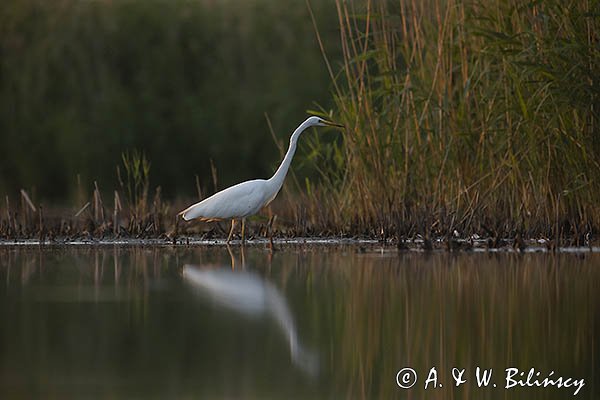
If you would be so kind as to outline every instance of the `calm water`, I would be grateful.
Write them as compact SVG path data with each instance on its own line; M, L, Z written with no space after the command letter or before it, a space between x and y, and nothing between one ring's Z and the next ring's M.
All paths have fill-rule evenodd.
M573 255L525 254L431 254L361 251L354 248L291 248L272 255L259 248L233 249L231 255L226 248L89 248L21 249L0 248L0 398L424 398L539 398L572 398L576 388L506 388L506 368L517 368L526 375L534 367L533 380L547 377L584 379L584 385L575 398L600 398L600 254ZM419 378L411 389L401 389L396 382L398 371L410 366ZM493 370L488 387L477 387L476 367ZM452 368L465 369L460 387L454 387ZM428 374L431 379L427 391L424 387ZM435 367L437 382L430 370Z

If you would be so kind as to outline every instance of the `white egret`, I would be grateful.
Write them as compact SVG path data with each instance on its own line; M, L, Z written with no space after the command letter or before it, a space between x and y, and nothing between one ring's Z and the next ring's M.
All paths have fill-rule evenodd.
M231 228L227 240L229 244L237 219L242 219L242 244L245 240L245 221L247 217L257 213L274 199L281 188L296 150L299 137L303 131L312 126L326 126L343 127L343 126L320 118L315 116L311 116L298 126L291 136L288 150L281 164L273 176L269 179L259 179L242 182L218 192L178 213L187 221L198 218L202 221L211 222L226 219L232 219Z

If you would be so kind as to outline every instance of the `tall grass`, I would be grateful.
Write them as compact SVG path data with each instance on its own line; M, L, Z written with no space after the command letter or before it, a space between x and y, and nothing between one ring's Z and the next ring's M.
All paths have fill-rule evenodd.
M163 201L161 187L156 187L154 191L150 192L150 163L143 152L136 150L122 153L122 166L116 167L118 186L112 192L112 196L107 198L106 193L96 181L91 193L83 188L79 188L78 202L72 208L48 207L49 211L44 212L43 203L34 195L22 189L17 200L5 195L4 204L0 206L0 240L38 239L41 243L68 240L100 238L101 239L116 238L175 238L177 233L174 213L171 203Z
M579 235L600 224L600 139L598 105L600 63L598 1L545 1L501 0L465 2L453 0L336 1L344 60L340 75L333 76L337 116L347 127L341 154L325 173L325 184L312 198L314 204L325 204L329 213L313 223L400 235L412 232L446 234L453 231L499 234L521 233L555 235Z

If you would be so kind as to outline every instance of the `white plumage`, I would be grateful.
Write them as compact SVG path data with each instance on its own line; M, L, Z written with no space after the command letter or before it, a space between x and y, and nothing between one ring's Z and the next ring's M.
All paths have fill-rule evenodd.
M258 179L240 183L225 189L202 201L191 206L182 212L183 218L187 221L197 218L208 221L219 220L231 218L244 218L248 216L256 214L263 206L268 204L271 190L268 180ZM236 199L235 202L228 201L228 199Z
M269 180L260 179L252 180L240 183L225 189L191 206L179 213L187 221L198 218L203 221L216 221L226 219L232 219L232 226L227 241L231 239L236 219L242 219L242 241L246 240L244 230L246 217L256 214L276 197L283 184L286 175L296 150L298 138L303 131L312 126L330 126L343 127L341 126L314 116L307 119L295 130L291 136L288 150L281 164L273 176Z

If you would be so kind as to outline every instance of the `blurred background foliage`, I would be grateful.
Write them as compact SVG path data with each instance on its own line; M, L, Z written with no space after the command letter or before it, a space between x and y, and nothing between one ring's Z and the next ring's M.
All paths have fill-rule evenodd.
M38 198L69 202L76 194L79 180L86 191L96 182L108 191L117 184L116 168L121 162L121 154L132 149L143 150L152 164L151 186L161 185L166 198L196 195L195 174L199 175L202 188L212 193L211 158L216 168L219 188L245 179L270 175L279 161L279 152L270 134L265 113L270 117L276 136L287 144L287 136L305 116L308 108L331 106L330 82L305 2L259 0L247 1L97 1L63 0L58 1L4 0L0 9L0 194L11 194L23 187L34 191ZM312 0L312 6L330 57L336 59L339 37L335 4L324 0Z

